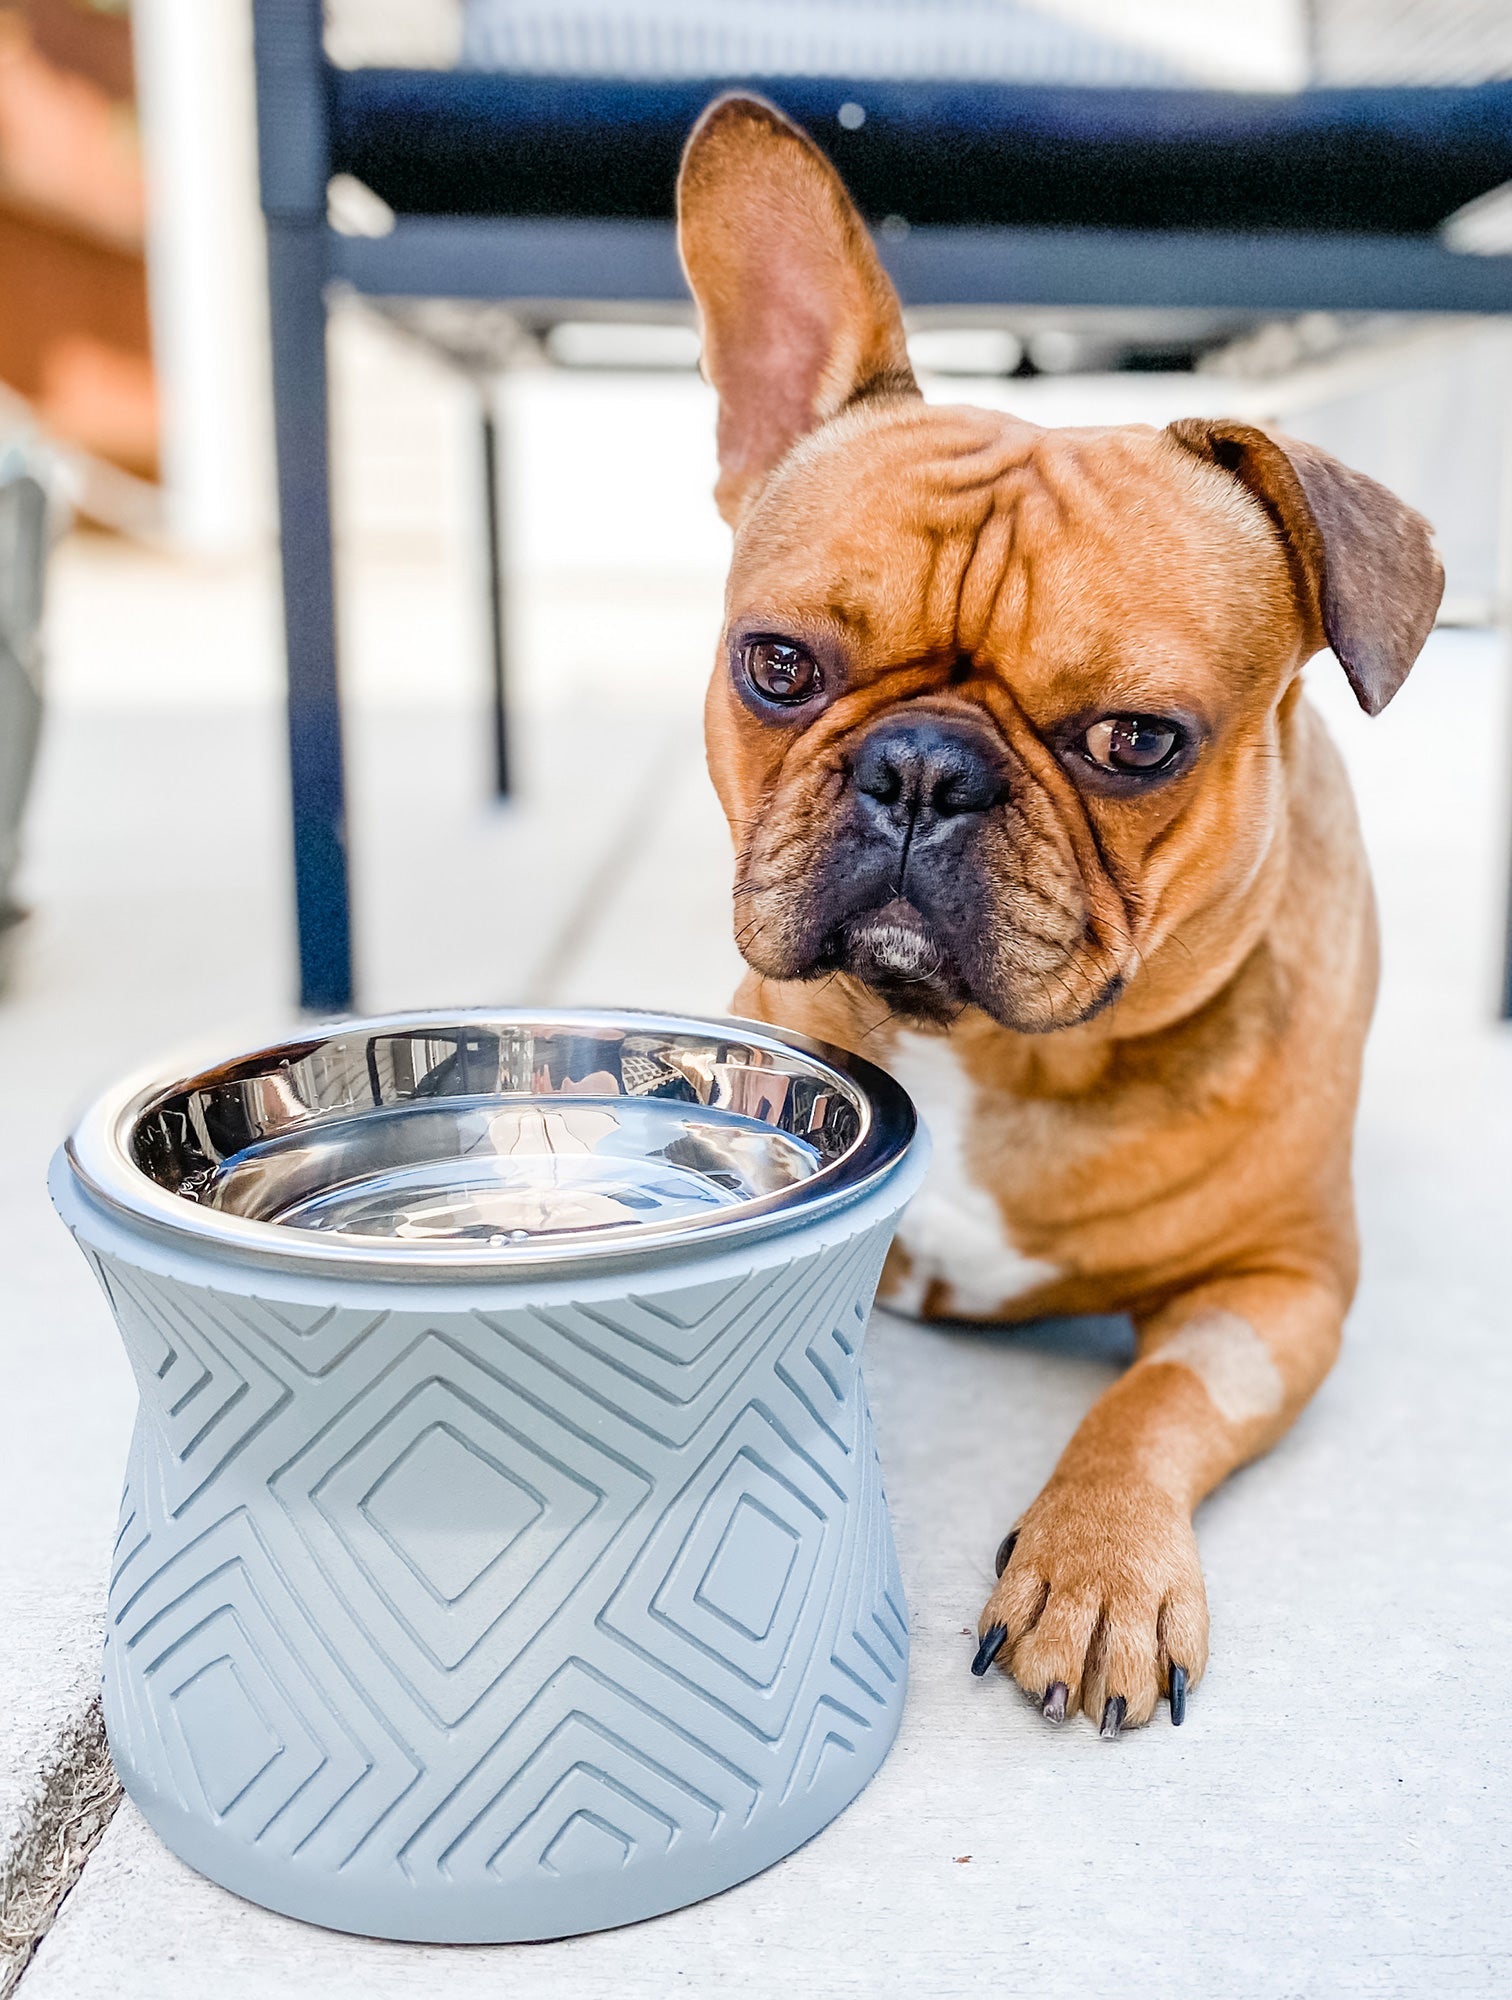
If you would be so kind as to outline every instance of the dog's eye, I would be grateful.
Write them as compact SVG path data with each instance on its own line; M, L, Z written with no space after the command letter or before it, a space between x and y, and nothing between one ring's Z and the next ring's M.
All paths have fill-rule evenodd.
M764 700L781 705L796 705L813 699L822 689L822 677L818 664L806 649L790 642L776 639L757 639L746 642L742 650L742 663L747 680Z
M1182 732L1178 725L1158 717L1139 715L1117 715L1103 718L1086 731L1083 741L1087 757L1102 769L1119 773L1146 774L1160 770L1170 761L1182 742Z

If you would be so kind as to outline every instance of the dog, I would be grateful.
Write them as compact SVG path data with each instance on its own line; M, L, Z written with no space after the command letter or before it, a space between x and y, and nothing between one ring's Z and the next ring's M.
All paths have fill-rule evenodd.
M905 1215L883 1279L883 1302L921 1317L1015 1322L1063 1314L1128 1313L1137 1359L1088 1411L1043 1490L1004 1537L972 1669L1004 1668L1054 1723L1082 1711L1107 1738L1151 1718L1163 1698L1177 1724L1208 1662L1208 1616L1192 1511L1220 1480L1281 1437L1333 1364L1358 1274L1350 1156L1362 1052L1378 975L1374 901L1347 778L1299 677L1307 659L1327 645L1372 716L1400 687L1433 625L1443 581L1427 522L1380 486L1314 448L1241 421L1048 430L997 412L925 404L910 369L898 300L836 171L808 137L763 99L735 94L712 103L689 137L678 182L679 243L718 405L718 506L734 533L723 637L705 708L709 768L735 842L740 1014L875 1054L915 1096L935 1144L930 1178Z

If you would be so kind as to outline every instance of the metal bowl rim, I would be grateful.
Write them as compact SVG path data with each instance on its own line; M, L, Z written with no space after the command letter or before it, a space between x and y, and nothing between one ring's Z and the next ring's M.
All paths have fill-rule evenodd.
M63 1147L69 1166L82 1188L107 1210L200 1251L229 1253L244 1261L323 1273L480 1281L617 1260L641 1260L697 1247L718 1251L741 1238L805 1224L860 1199L892 1174L916 1138L917 1118L911 1098L890 1074L864 1057L817 1039L734 1016L686 1016L639 1009L543 1008L428 1009L333 1020L211 1060L186 1061L137 1071L98 1097L77 1120ZM556 1236L496 1249L471 1244L415 1243L304 1230L217 1210L164 1187L138 1166L129 1148L136 1124L155 1102L225 1069L318 1041L426 1027L514 1026L606 1034L638 1031L676 1036L730 1035L785 1057L808 1057L850 1086L864 1110L862 1130L846 1151L807 1180L704 1217L632 1225L572 1237Z

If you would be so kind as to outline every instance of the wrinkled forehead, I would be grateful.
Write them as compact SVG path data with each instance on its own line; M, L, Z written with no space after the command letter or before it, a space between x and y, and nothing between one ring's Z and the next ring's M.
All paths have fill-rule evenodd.
M1283 550L1261 511L1237 483L1148 427L1044 430L996 411L906 403L853 412L802 443L775 475L738 532L729 595L730 615L835 627L873 663L964 653L1020 673L1066 660L1107 665L1134 655L1204 658L1216 645L1275 644L1277 613L1291 602L1291 583Z

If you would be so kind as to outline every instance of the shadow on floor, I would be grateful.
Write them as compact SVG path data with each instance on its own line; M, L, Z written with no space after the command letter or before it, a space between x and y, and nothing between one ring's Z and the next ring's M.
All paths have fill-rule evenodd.
M943 1319L928 1322L931 1331L994 1344L1008 1343L1065 1360L1096 1361L1123 1367L1135 1359L1135 1335L1132 1321L1127 1314L1078 1316L1008 1324L984 1324L976 1321Z

